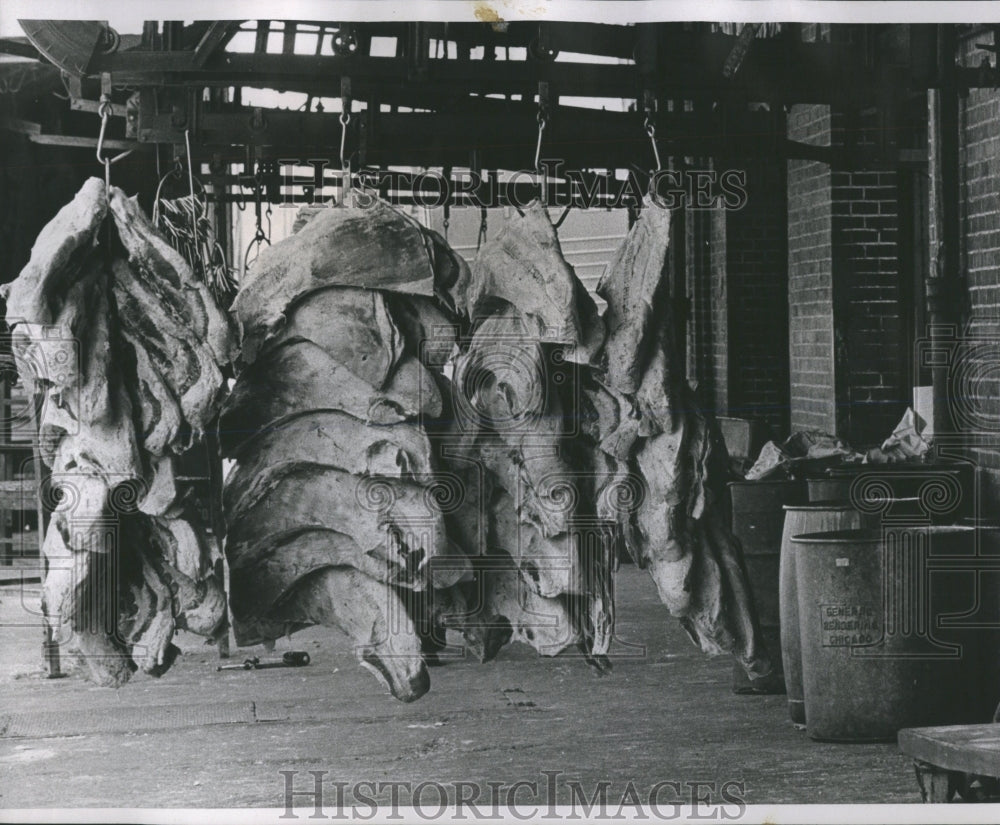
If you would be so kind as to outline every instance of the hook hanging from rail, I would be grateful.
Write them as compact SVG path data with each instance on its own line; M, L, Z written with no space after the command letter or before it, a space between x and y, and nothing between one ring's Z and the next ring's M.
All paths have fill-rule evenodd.
M110 93L101 94L98 113L101 118L100 130L96 150L96 159L104 165L105 188L106 197L110 195L110 168L112 164L116 163L131 154L133 150L129 149L113 157L102 157L107 126L112 110Z
M483 204L480 208L481 212L481 217L477 242L477 252L479 251L482 245L486 241L487 235L487 207Z
M351 114L342 112L339 119L341 127L340 150L339 157L342 171L344 174L343 186L345 196L350 186L350 166L349 161L345 157L345 148L347 129L351 119Z
M235 200L235 206L239 212L244 212L247 207L247 197L244 191L250 184L245 183L245 179L254 168L255 147L251 144L247 144L245 147L246 154L243 166L243 175L238 176L237 180L238 194L238 199Z
M259 167L255 176L254 192L255 196L255 213L256 225L254 238L249 243L244 256L243 269L243 275L251 264L255 262L259 256L261 247L265 244L270 246L269 233L263 232L262 194L263 190L261 173ZM270 204L268 204L267 217L270 231ZM251 252L255 249L255 253L251 259Z
M239 212L244 212L247 207L246 193L244 191L244 183L238 183L239 191L238 196L234 201L234 205Z
M339 120L341 126L340 147L339 157L342 173L342 184L341 205L346 205L346 201L351 188L351 172L349 159L345 153L346 140L348 125L351 120L352 101L351 96L351 82L349 77L341 77L341 112Z
M654 156L655 165L654 172L661 172L661 163L656 138L656 133L655 126L649 116L647 115L644 125L646 133L650 139L651 144Z
M656 105L655 98L648 90L644 94L644 109L645 111L644 126L645 131L650 140L655 162L654 175L662 170L662 166L656 139L656 130L654 120L656 112Z
M445 241L447 242L450 223L450 218L451 214L450 207L450 200L446 199L443 205L443 232ZM443 177L450 187L450 183L452 175L452 166L445 166L443 169Z
M534 169L537 175L541 175L543 170L541 169L540 157L543 135L549 119L549 102L548 98L549 92L547 81L539 81L538 110L536 117L538 127L538 131L534 161Z
M538 200L542 205L547 205L547 179L540 158L543 135L549 120L549 83L541 80L538 85L538 111L536 117L538 125L538 133L534 161L534 169L538 184ZM518 204L514 203L515 208L520 216L525 214Z
M534 168L537 174L541 174L540 156L543 134L547 124L547 118L540 108L536 117L538 125L538 131L535 155L534 160Z

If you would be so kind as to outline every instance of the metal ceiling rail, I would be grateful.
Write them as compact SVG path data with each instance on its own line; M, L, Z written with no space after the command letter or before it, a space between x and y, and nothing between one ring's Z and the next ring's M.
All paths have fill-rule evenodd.
M356 108L345 136L348 153L362 165L462 166L517 169L529 164L538 88L546 84L553 100L545 134L545 151L574 168L630 168L650 162L641 114L558 105L561 99L580 97L632 101L649 113L660 153L677 157L713 157L725 160L754 157L812 159L837 165L892 166L902 163L900 101L934 86L943 72L935 60L938 26L863 28L864 36L835 43L803 42L797 26L784 26L778 36L760 37L752 27L736 35L711 30L711 24L616 25L571 23L452 24L415 22L378 24L326 21L147 21L140 36L118 36L99 21L21 21L34 48L67 74L72 109L89 111L96 105L95 78L114 91L113 116L126 115L126 142L179 145L188 132L198 155L226 163L295 157L323 157L341 133L337 112L311 111L319 98L339 98L342 82L349 82ZM784 109L795 103L830 103L856 111L865 107L879 111L878 139L863 147L817 147L785 139ZM245 87L306 93L305 111L257 109L239 104ZM950 83L1000 86L1000 74L989 64L976 69L949 68ZM41 125L32 138L57 140L66 123L60 118ZM70 141L87 139L87 135L64 135ZM17 118L46 119L18 112Z
M360 45L356 52L330 55L288 53L288 44L279 52L266 51L271 29L259 27L254 52L226 51L222 46L238 30L238 21L216 21L178 30L169 38L174 44L194 41L190 48L157 48L164 38L146 35L138 48L115 48L108 29L96 21L20 21L32 43L59 68L77 76L111 73L117 83L155 86L226 85L264 82L286 90L347 75L360 80L434 84L459 93L518 93L541 80L552 82L564 94L634 98L646 87L665 95L724 97L736 96L784 103L828 101L848 92L855 95L871 87L874 74L855 47L822 43L803 43L788 37L757 40L749 47L736 37L717 32L685 31L680 24L583 27L579 24L552 23L542 27L509 27L502 36L487 25L454 27L438 32L431 24L409 23L386 28L376 24L344 23ZM595 56L615 55L633 63L618 65L554 60L563 44ZM463 46L453 58L433 58L428 51L432 32ZM397 39L397 57L375 57L368 53L372 39L390 33ZM489 60L497 47L510 45L526 43L526 60ZM725 67L738 47L743 57L737 74L726 77ZM470 44L484 48L483 59L470 60ZM547 49L536 47L544 32Z

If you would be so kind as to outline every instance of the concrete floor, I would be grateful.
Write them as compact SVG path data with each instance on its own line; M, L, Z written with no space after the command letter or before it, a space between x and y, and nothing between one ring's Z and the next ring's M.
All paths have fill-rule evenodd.
M600 678L575 656L544 661L524 646L507 646L495 662L454 661L432 669L431 693L410 706L396 702L355 662L349 644L339 632L315 627L279 644L278 650L307 649L314 663L303 669L216 672L218 653L190 635L178 639L185 654L163 679L140 676L119 691L96 688L75 677L46 681L40 674L37 585L0 588L0 807L283 807L286 778L278 771L291 771L295 790L314 788L309 771L329 771L325 781L346 782L348 806L357 782L440 782L450 794L456 782L480 782L488 811L488 781L512 784L521 780L547 785L543 771L555 771L556 802L572 803L572 781L578 779L589 799L600 780L610 780L611 814L632 783L643 803L657 782L674 782L659 789L660 806L692 802L692 792L720 803L723 790L747 803L911 803L920 801L910 763L893 745L815 744L789 722L783 696L736 696L731 691L731 661L699 654L660 603L646 574L625 566L618 578L619 639L646 648L641 654L616 659L614 673ZM328 786L324 811L335 813L335 786ZM433 788L421 800L433 812L438 802ZM533 792L522 787L514 803L531 800ZM234 661L263 650L233 651ZM386 785L378 798L391 801Z

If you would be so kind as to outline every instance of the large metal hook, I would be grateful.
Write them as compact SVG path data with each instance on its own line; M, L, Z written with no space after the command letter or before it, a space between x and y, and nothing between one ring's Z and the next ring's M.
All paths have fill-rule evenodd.
M544 109L540 108L536 117L538 125L538 131L534 161L534 168L537 174L541 174L542 170L540 162L540 156L543 134L547 124L548 119Z
M479 251L483 243L487 238L488 225L487 224L487 209L485 205L481 205L481 217L477 242L477 252Z
M245 252L243 266L243 273L245 274L250 265L256 261L259 256L261 247L264 245L270 246L270 240L264 232L259 221L258 223L254 238L250 242ZM256 251L251 259L251 253L256 247Z
M661 162L656 139L656 133L655 126L652 121L650 113L647 113L644 123L644 127L647 135L650 139L655 161L655 167L654 172L658 172L662 170Z
M100 99L98 113L101 118L101 125L96 150L96 159L104 165L105 175L106 196L110 195L110 166L131 154L133 150L129 149L113 157L102 157L107 125L112 112L111 100L109 95L103 94Z
M657 103L655 95L652 91L647 89L643 93L643 107L645 114L643 126L646 133L650 140L655 162L655 168L650 179L650 186L652 187L656 178L656 174L662 170L662 166L656 138L656 129L654 121L657 110Z
M256 228L254 237L250 242L245 252L243 266L243 275L251 263L255 262L259 256L261 246L265 244L270 245L269 233L264 233L262 222L263 217L262 210L262 187L259 180L260 174L259 169L255 177L259 179L255 183L255 204ZM267 217L270 231L270 204L268 204ZM250 252L256 247L256 252L251 259Z
M541 164L541 150L543 137L549 118L549 83L541 80L538 85L538 108L536 119L538 126L538 130L534 160L534 169L539 191L538 200L543 206L547 206L547 175ZM513 203L519 214L523 217L524 213L518 204Z
M341 127L339 158L342 170L349 173L349 162L345 157L345 152L347 129L351 119L351 112L341 112L339 120Z
M341 111L339 119L341 127L339 159L342 173L341 205L346 205L347 197L352 185L350 163L346 155L346 141L348 126L351 120L352 108L351 82L349 77L341 77Z
M251 264L256 262L260 253L260 249L263 244L271 245L267 237L260 234L252 239L246 250L244 258L243 273L245 274ZM251 258L251 252L256 248L255 254Z

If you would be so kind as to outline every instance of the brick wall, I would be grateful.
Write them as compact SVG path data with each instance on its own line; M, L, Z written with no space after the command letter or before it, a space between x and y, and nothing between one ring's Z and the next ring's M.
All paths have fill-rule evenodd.
M791 407L792 429L817 428L836 433L859 447L877 444L889 434L912 399L910 337L913 266L918 259L909 250L901 256L900 235L904 222L909 233L913 206L905 204L905 219L900 219L901 174L892 169L854 168L793 160L788 165L788 252L789 268ZM788 138L821 146L862 147L880 142L882 122L878 111L842 110L819 106L796 106L788 116ZM847 42L862 37L861 26L802 25L799 32L803 40ZM906 139L891 131L887 140ZM912 189L908 172L906 192Z
M910 402L912 394L904 364L906 342L902 340L898 235L898 192L896 172L876 171L846 172L836 171L832 173L834 266L836 290L843 291L842 303L835 317L836 339L841 350L837 369L843 376L842 390L841 431L857 445L877 444L889 434Z
M792 159L788 164L787 178L790 423L792 430L817 429L830 432L836 430L833 330L833 276L831 170L827 164ZM788 118L787 132L790 139L818 145L829 145L831 123L829 107L813 105L793 106Z
M713 300L711 278L711 214L703 210L687 209L684 223L685 233L683 239L676 239L685 244L685 276L687 293L690 303L687 336L687 376L689 381L698 387L700 397L708 404L714 403L715 368L714 347Z
M769 424L777 437L788 433L787 253L784 164L773 161L748 163L745 158L738 161L714 163L717 173L733 169L746 173L747 202L742 209L727 209L720 198L712 208L689 208L684 215L685 272L687 296L690 302L687 335L687 376L698 387L701 402L712 408L716 414L759 419ZM698 169L712 168L703 163Z
M710 211L706 222L710 230L708 259L709 263L710 305L707 319L712 329L710 356L712 365L710 386L706 388L706 398L710 396L716 415L739 415L731 406L730 377L730 364L734 367L741 362L743 342L739 337L731 334L730 324L731 296L727 288L728 270L727 239L727 212L719 206ZM730 361L730 346L732 342L734 350Z
M966 429L986 434L975 439L970 455L984 471L984 480L996 500L1000 491L1000 435L990 421L1000 421L1000 249L1000 131L996 128L1000 118L1000 93L994 90L972 89L964 100L960 100L960 232L962 241L960 268L968 282L968 335L978 338L979 354L967 357L963 366L971 380L962 385L966 397L956 401L977 417L978 422L967 422ZM966 66L978 66L987 54L975 45L993 40L989 31L970 29L961 40L958 58ZM932 262L936 256L936 249L932 248Z
M790 349L792 429L814 428L836 433L860 448L877 444L889 434L911 401L906 334L902 317L912 309L905 305L900 281L911 274L901 272L899 247L899 184L896 171L850 170L813 162L791 161L788 167ZM823 145L863 145L876 140L877 119L874 112L846 114L817 106L794 106L787 129L791 139Z
M727 401L729 415L761 419L768 422L778 438L787 433L789 426L788 315L788 267L785 165L774 162L740 163L746 175L747 203L742 209L722 212L725 232L721 239L713 238L714 246L725 247L728 338L730 344L727 365Z

